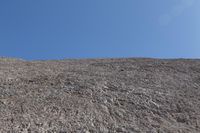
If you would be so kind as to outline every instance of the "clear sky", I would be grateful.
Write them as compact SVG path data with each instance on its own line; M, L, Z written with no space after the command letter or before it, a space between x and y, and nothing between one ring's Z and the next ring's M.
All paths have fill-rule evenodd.
M75 58L95 58L118 57L144 57L167 58L200 58L200 0L0 0L0 56L5 56L22 58L31 60L38 59L52 59Z

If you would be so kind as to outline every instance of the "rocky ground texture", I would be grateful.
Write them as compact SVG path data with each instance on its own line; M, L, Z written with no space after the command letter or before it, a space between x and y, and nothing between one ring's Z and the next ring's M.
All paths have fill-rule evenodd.
M200 133L200 60L179 59L167 60L138 58L116 59L96 59L74 60L65 60L33 61L29 61L7 58L0 58L0 133L68 133L72 132L83 133L94 133L98 132L105 133Z

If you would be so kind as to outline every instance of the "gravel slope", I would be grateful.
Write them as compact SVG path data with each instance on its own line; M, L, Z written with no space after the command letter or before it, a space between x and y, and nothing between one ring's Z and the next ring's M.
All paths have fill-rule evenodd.
M96 59L78 60L26 61L16 59L0 58L0 133L55 133L66 133L70 132L87 133L97 133L95 132L110 133L120 132L129 133L200 133L200 60L188 60L184 59L170 60L148 59L140 58L114 59Z

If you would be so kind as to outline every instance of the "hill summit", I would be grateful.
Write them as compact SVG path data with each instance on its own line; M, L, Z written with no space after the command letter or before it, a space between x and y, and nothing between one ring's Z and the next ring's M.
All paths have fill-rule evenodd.
M95 59L73 60L27 61L23 60L0 58L0 132L16 133L20 132L25 133L66 133L70 132L91 133L99 132L106 133L114 133L118 132L123 133L200 133L200 60L184 59L176 59L170 60L138 58L110 59Z

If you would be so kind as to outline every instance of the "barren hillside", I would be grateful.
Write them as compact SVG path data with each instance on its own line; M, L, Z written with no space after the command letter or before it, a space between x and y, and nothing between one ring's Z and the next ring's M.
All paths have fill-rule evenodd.
M200 60L188 60L184 59L170 60L148 59L139 58L119 59L97 59L48 61L27 61L15 59L0 58L0 133L67 133L71 132L86 133L94 133L98 132L105 133L194 133L200 133Z

